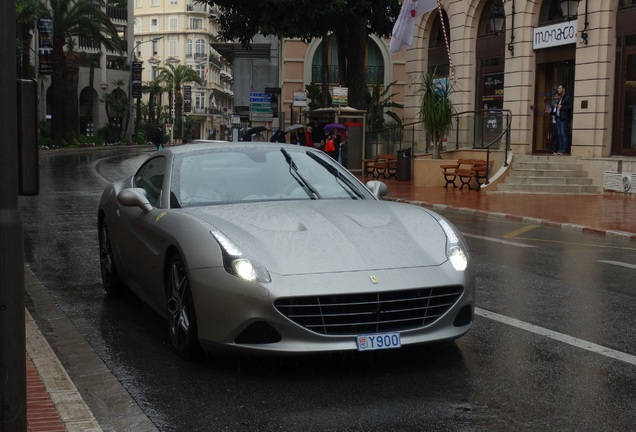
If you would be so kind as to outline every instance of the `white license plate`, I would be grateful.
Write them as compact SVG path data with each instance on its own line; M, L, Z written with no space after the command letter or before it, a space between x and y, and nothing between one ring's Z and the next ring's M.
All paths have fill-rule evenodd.
M396 332L389 333L383 333L363 335L357 336L357 343L358 351L364 351L388 349L401 348L401 343L400 334Z

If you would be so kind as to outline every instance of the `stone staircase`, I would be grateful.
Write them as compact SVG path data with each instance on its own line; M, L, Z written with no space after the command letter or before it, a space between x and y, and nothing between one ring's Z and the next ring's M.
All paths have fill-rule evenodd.
M602 187L593 184L593 179L589 177L576 157L564 155L535 156L531 155L514 155L509 174L502 183L498 184L496 192L507 193L562 194L602 194Z

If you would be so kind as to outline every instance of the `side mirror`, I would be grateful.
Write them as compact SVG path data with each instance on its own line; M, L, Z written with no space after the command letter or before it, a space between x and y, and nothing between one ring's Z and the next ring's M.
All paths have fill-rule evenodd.
M388 191L388 187L384 182L376 180L372 180L368 182L367 181L366 185L369 190L379 199L387 195Z
M130 207L138 207L142 209L145 213L149 213L153 207L149 202L146 196L146 191L141 188L129 188L121 190L117 196L117 200L120 205Z

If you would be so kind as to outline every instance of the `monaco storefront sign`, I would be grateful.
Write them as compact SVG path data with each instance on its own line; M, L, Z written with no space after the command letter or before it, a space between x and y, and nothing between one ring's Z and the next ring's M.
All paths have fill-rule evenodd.
M569 44L576 43L577 33L577 21L574 20L561 23L535 28L533 38L533 49L536 50Z

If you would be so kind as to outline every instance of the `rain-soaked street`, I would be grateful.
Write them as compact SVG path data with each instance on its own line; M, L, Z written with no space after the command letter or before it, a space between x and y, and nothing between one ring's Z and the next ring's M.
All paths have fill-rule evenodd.
M96 209L106 179L115 180L134 172L147 148L116 148L101 150L54 151L41 153L40 196L20 198L27 264L52 295L56 303L160 431L385 431L634 430L636 418L636 244L625 239L599 237L545 227L535 227L509 220L492 220L474 215L448 212L444 214L465 234L477 267L477 303L475 325L467 335L452 343L383 352L260 358L256 357L212 355L198 362L184 362L173 353L164 321L132 295L116 298L107 297L101 286L99 270ZM101 425L108 423L99 407L91 407ZM62 356L67 348L57 340L48 341ZM81 379L70 370L71 379Z

